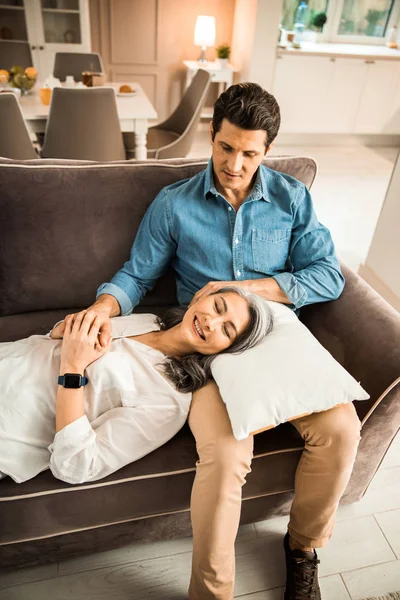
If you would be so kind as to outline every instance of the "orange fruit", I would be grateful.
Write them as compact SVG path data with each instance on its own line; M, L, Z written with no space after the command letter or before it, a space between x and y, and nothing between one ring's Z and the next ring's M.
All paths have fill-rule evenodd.
M120 86L119 91L121 93L132 93L133 90L132 89L130 86L125 84Z
M3 80L8 81L9 76L9 72L8 71L4 69L0 69L0 80Z
M36 79L38 72L34 67L29 67L25 69L25 74L31 79Z

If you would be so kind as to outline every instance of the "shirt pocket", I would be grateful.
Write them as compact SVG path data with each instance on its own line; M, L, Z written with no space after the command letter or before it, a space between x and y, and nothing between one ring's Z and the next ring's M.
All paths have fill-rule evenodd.
M287 261L289 252L291 235L291 229L252 229L252 250L254 270L265 274L269 274L284 269Z

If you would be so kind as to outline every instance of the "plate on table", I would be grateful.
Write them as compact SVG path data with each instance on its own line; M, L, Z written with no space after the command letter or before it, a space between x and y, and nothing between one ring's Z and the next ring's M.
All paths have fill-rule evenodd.
M116 94L117 96L122 97L132 97L136 95L136 91L128 92L121 92L117 91Z

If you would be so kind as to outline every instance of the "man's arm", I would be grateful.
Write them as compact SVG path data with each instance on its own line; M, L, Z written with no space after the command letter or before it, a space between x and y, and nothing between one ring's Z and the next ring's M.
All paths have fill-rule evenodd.
M313 208L311 197L307 189L301 185L295 202L292 235L289 256L294 271L276 274L273 278L293 305L297 308L310 304L328 301L337 299L343 291L345 281L343 277L329 230L319 223Z

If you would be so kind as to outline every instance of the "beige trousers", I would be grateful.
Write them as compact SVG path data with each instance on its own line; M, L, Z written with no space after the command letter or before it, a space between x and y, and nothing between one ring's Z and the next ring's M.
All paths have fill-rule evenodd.
M193 395L189 419L189 424L195 438L199 458L191 498L191 513L193 533L193 549L192 572L189 590L189 600L233 600L235 568L234 544L240 520L242 487L250 470L253 453L253 436L240 442L234 438L225 406L214 383L210 383ZM332 533L338 504L350 478L360 438L360 422L352 403L291 421L305 441L305 448L297 468L295 482L295 498L292 505L288 529L291 536L303 545L318 548L326 544Z

